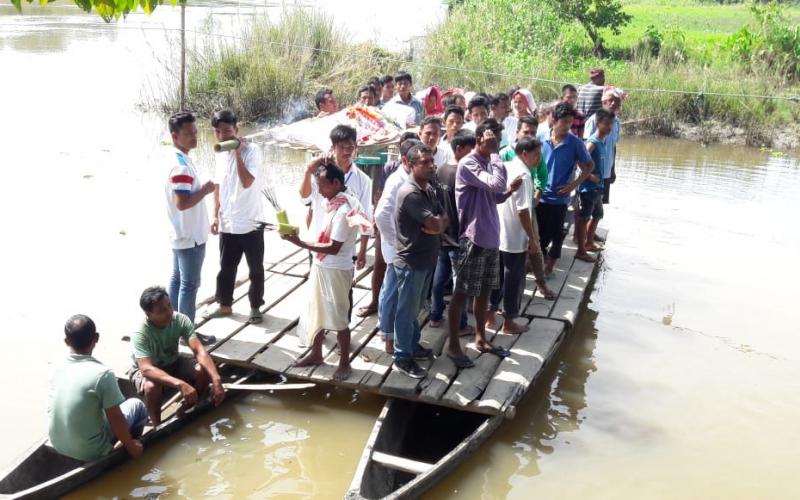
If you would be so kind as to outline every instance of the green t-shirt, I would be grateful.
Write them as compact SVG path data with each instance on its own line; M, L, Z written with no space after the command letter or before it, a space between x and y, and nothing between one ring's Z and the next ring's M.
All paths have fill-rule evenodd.
M90 355L70 354L66 360L53 366L49 386L48 402L49 434L50 443L59 453L80 460L88 461L101 457L111 452L113 434L105 415L104 410L121 404L125 399L119 388L116 378L112 370Z
M543 190L547 183L547 179L548 175L547 171L547 167L543 154L536 169L529 169L531 175L534 181L535 188L538 189ZM505 147L500 152L501 160L505 162L511 161L517 157L516 153L512 147Z
M138 330L134 332L131 342L133 349L133 360L134 368L138 368L136 360L140 358L150 357L155 366L163 368L177 361L179 354L179 341L182 337L188 345L189 338L195 335L193 322L184 314L175 312L169 325L163 329L155 328L148 320L144 321Z

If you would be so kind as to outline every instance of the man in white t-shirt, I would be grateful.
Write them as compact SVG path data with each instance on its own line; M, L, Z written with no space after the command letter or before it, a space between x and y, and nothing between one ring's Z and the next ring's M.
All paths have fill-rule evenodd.
M318 194L327 201L323 209L314 211L313 216L317 226L322 228L321 232L308 241L301 240L295 232L283 238L312 253L312 264L309 276L308 311L299 318L298 334L304 344L312 344L308 354L293 365L299 367L323 364L322 348L325 331L336 331L338 348L341 354L338 368L333 375L333 380L342 381L350 375L349 356L350 332L349 328L350 304L353 275L353 255L356 235L371 223L357 199L346 191L344 180L345 176L341 169L332 163L322 163L314 172Z
M220 309L212 315L223 316L232 314L233 294L238 267L244 255L249 269L249 286L248 297L250 305L249 322L260 323L263 318L260 308L264 303L264 232L256 227L264 220L262 187L264 182L261 151L257 146L238 138L237 115L231 109L215 112L211 122L217 141L240 140L237 149L217 154L217 174L218 186L214 198L214 217L211 227L212 233L220 235L220 270L217 276L216 297Z
M433 116L428 116L423 121L420 127L420 140L434 152L433 155L434 165L436 169L448 163L453 157L452 147L439 147L441 133L442 123L440 118Z
M173 270L169 287L169 297L173 308L184 314L194 321L197 291L200 285L202 267L205 255L205 245L208 239L209 225L205 196L214 192L215 186L213 180L201 183L199 174L189 155L189 151L197 146L197 129L194 116L187 112L178 112L169 118L169 128L174 148L169 154L167 180L165 184L166 208L171 225L170 240L173 253Z
M317 158L310 163L305 172L299 191L300 195L304 202L310 209L309 233L312 238L317 238L323 229L323 219L314 215L316 213L325 213L328 201L320 192L315 174L321 165L334 162L342 170L344 177L344 185L348 194L356 198L371 221L372 207L372 182L368 175L355 166L353 162L357 155L357 133L355 129L346 125L338 125L331 130L332 154L324 155ZM362 269L366 263L366 252L368 240L372 233L371 227L359 229L360 243L357 251L350 255L356 261L356 269Z
M535 187L529 169L537 166L540 158L541 143L532 137L522 137L515 146L516 158L506 163L507 177L512 180L522 176L522 185L504 203L497 205L500 224L500 263L503 269L500 275L500 288L493 290L486 322L486 328L495 328L496 314L502 301L504 318L503 333L518 334L528 330L528 326L514 321L519 315L525 283L527 258L538 251L538 243L531 216L531 206Z

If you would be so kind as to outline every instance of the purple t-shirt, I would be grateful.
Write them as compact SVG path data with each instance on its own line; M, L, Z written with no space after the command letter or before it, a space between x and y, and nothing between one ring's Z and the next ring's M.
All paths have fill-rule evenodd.
M467 238L477 246L487 249L498 249L500 228L496 205L505 201L507 197L505 193L507 186L507 176L505 167L498 154L493 154L490 159L485 158L474 151L460 160L456 175L455 191L456 195L456 206L459 214L460 238Z

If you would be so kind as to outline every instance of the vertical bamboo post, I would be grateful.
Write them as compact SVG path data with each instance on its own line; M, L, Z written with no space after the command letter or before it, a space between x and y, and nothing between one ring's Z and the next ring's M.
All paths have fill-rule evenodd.
M185 85L186 63L185 33L185 12L186 2L183 0L181 3L181 63L180 86L180 110L185 112Z

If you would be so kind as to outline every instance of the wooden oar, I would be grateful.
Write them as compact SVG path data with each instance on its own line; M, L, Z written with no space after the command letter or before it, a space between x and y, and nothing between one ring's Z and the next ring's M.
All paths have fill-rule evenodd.
M244 384L226 383L222 386L227 390L261 391L284 390L299 390L311 388L317 385L314 383L301 383L279 384Z

